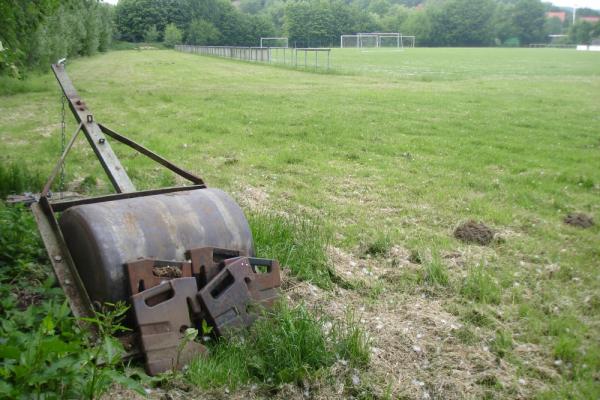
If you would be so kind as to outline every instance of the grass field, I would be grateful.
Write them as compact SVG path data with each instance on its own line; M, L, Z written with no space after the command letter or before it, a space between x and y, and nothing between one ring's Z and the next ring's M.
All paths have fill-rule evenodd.
M343 315L345 307L353 308L373 340L370 366L357 371L360 383L346 382L346 387L361 386L352 395L400 398L600 398L600 74L600 54L550 49L412 49L401 52L333 50L331 74L315 73L166 51L120 51L74 61L67 67L72 80L98 120L202 176L209 185L231 192L249 213L266 211L317 222L333 233L328 254L342 284L326 290L299 284L287 295L320 305L333 316ZM0 81L0 161L24 163L47 174L60 151L60 96L53 77L48 74L17 84ZM108 191L108 183L83 139L67 162L67 179L73 189L96 193ZM152 163L114 146L139 189L172 184L176 181ZM497 239L489 246L467 245L451 237L455 226L472 218L494 228ZM597 224L587 230L568 226L562 220L570 211L591 214ZM336 385L323 383L314 396L336 393ZM76 127L71 120L67 132Z

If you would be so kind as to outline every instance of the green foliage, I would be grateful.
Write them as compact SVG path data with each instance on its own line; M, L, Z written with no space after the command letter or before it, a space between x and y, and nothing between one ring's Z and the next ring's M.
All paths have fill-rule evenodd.
M597 37L594 33L594 25L588 22L584 21L579 21L570 27L569 34L569 39L571 43L582 44L589 44L594 37ZM600 26L600 23L598 23L596 29L600 33L598 26Z
M495 338L491 344L491 349L498 357L503 358L512 350L513 345L512 336L509 331L502 330L497 332Z
M81 398L92 399L97 398L116 382L144 394L143 387L136 381L115 370L121 366L121 359L125 352L120 342L108 334L122 330L118 323L113 325L126 311L126 307L118 306L113 310L98 314L90 321L94 323L102 334L97 343L89 343L78 327L65 301L60 305L53 302L44 303L40 306L30 306L26 311L20 311L4 300L3 307L4 321L0 328L3 340L0 346L0 354L3 360L0 372L6 384L0 388L3 395L13 398Z
M191 382L205 388L223 386L234 388L241 384L255 382L275 387L283 383L302 383L339 359L346 360L350 365L358 367L368 364L370 353L370 343L365 333L358 325L353 316L349 315L345 321L337 322L332 320L319 311L310 311L303 305L291 307L284 302L280 302L274 310L257 320L243 340L233 339L228 341L222 340L211 348L211 355L205 359L199 359L191 364L186 375Z
M220 37L220 33L218 29L211 23L207 21L200 19L196 19L191 22L189 27L187 31L186 40L186 44L199 45L210 45L218 42Z
M168 25L172 23L181 31L182 37L179 41L183 40L187 43L209 43L213 45L225 44L230 45L257 45L258 38L262 36L271 36L275 33L271 20L262 16L247 15L239 11L229 2L221 0L207 0L201 3L193 0L122 0L117 4L115 20L120 39L131 41L141 41L150 27L154 25L159 32L165 32Z
M430 43L434 45L453 46L463 45L472 46L480 46L491 45L493 38L492 17L496 6L492 0L451 0L444 3L441 7L428 10L428 14L431 21Z
M175 24L171 23L165 27L164 36L164 42L165 46L169 47L173 47L178 44L181 44L182 38L182 34Z
M54 287L55 282L48 266L31 212L23 206L7 206L0 202L0 300L1 321L0 326L0 374L2 381L0 388L0 398L43 398L48 399L71 398L97 399L115 382L144 394L139 382L123 374L121 360L125 352L120 342L112 336L124 329L119 323L128 309L120 303L84 320L99 332L98 341L90 342L88 333L81 330L71 313L61 290Z
M0 26L4 26L0 33L0 39L6 48L0 63L0 74L9 73L8 69L11 64L16 68L34 68L46 70L51 62L55 62L60 58L94 54L98 51L108 51L112 37L112 6L91 0L72 0L64 2L47 0L35 3L21 2L2 2L2 11L0 19Z
M423 266L421 280L429 285L445 287L449 285L449 276L448 271L446 267L438 255L434 255L431 261L427 263Z
M40 191L44 183L43 179L39 173L32 171L24 165L15 163L9 164L0 164L0 198L3 199L10 194L20 194L29 191ZM13 92L30 92L39 90L42 91L46 90L46 86L36 86L35 84L19 83L10 78L4 78L8 82L16 84L10 90ZM0 83L4 80L0 78Z
M363 244L364 250L364 254L377 257L386 255L390 249L392 245L391 239L388 235L380 233L374 238L367 243Z
M471 268L460 291L462 295L469 299L477 301L486 304L498 304L501 299L501 288L495 280L485 268L484 266L479 265Z
M145 31L143 40L148 43L153 43L159 40L159 33L157 29L156 25L152 25Z
M495 39L502 44L509 38L517 37L522 44L543 40L546 33L553 28L545 26L544 7L540 0L520 0L513 2L504 2L496 0L456 0L429 2L423 9L410 8L420 1L360 0L349 1L335 0L330 1L310 0L287 2L280 0L241 0L239 11L229 3L219 0L207 0L200 5L192 0L121 0L116 9L116 22L122 40L141 41L150 27L156 26L159 32L164 31L168 23L173 23L182 31L184 42L192 44L230 45L257 45L261 36L287 36L291 45L302 47L336 46L339 42L340 35L359 32L392 31L416 36L419 44L439 46L483 46L493 44Z
M39 236L36 234L37 230L34 220L28 209L21 205L7 206L0 202L0 221L2 228L0 232L0 279L5 279L12 280L19 277L21 268L25 272L24 265L37 262L44 259L43 247Z
M329 287L332 283L332 273L326 251L328 245L331 239L330 234L319 221L314 222L304 217L286 217L274 214L262 212L248 215L249 222L252 229L256 253L263 257L277 259L283 267L289 268L292 273L300 279L310 281L321 287Z

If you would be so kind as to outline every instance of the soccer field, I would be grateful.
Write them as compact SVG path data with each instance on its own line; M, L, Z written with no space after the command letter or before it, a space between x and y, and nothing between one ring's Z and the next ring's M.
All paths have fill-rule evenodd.
M328 233L328 255L340 284L331 289L311 288L300 296L337 316L347 306L353 309L374 342L369 368L359 371L362 392L378 397L435 398L599 398L600 390L600 54L552 49L412 49L402 51L332 49L330 73L318 73L161 50L118 51L69 62L67 69L81 95L100 122L203 177L209 186L231 192L249 213L265 212L315 221ZM4 163L23 163L48 175L60 151L60 97L54 78L46 73L0 91L0 160ZM66 173L72 189L92 193L108 192L109 185L87 144L81 139L67 161ZM139 189L181 183L117 145L113 146ZM455 240L453 230L468 219L484 223L496 231L496 239L485 247ZM565 225L563 218L574 211L592 216L597 224L586 229ZM76 126L71 120L66 131L71 133Z

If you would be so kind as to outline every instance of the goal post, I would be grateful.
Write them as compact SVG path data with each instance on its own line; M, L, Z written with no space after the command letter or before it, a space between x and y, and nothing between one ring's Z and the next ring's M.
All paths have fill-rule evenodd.
M341 35L340 40L340 48L358 48L359 44L358 35Z
M288 37L261 37L260 40L260 47L263 48L288 48Z
M358 48L362 49L375 48L394 48L402 51L405 47L414 48L415 46L415 36L407 36L397 32L365 32L361 33L340 35L340 48Z
M416 37L414 36L407 36L401 35L400 38L401 42L401 46L404 48L406 47L410 48L414 48L415 46Z

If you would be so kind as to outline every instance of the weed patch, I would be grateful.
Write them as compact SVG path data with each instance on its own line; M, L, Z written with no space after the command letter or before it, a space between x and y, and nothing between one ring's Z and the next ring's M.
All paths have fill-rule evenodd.
M483 266L479 265L471 268L463 285L460 291L461 294L468 299L477 301L486 304L498 304L501 299L501 288L495 280Z
M292 307L281 301L274 310L266 314L253 325L246 336L228 340L222 339L211 347L211 354L207 359L199 358L190 365L186 378L192 383L204 388L226 387L233 388L246 383L253 382L270 387L275 387L284 383L299 384L315 376L320 371L331 366L339 359L347 360L349 364L358 367L368 364L370 354L369 341L366 335L351 315L344 321L334 321L319 311L309 311L304 304Z
M392 242L388 235L383 234L379 234L370 241L362 244L362 246L364 249L363 253L369 256L378 257L385 256L389 251L392 246Z
M14 163L6 165L0 164L0 199L4 199L8 194L18 194L29 191L41 191L44 181L40 173L36 171L32 171L24 166Z
M495 338L491 344L491 349L498 357L503 358L511 351L513 346L512 335L507 331L498 331Z
M320 221L314 222L306 218L298 217L286 217L279 215L267 213L249 213L248 218L253 234L256 253L263 257L277 259L283 266L288 268L298 279L309 281L323 288L331 287L333 274L326 251L330 239L330 234Z
M450 284L448 271L446 267L443 263L438 255L434 255L431 261L425 264L422 269L422 281L427 284L434 286L446 287Z

